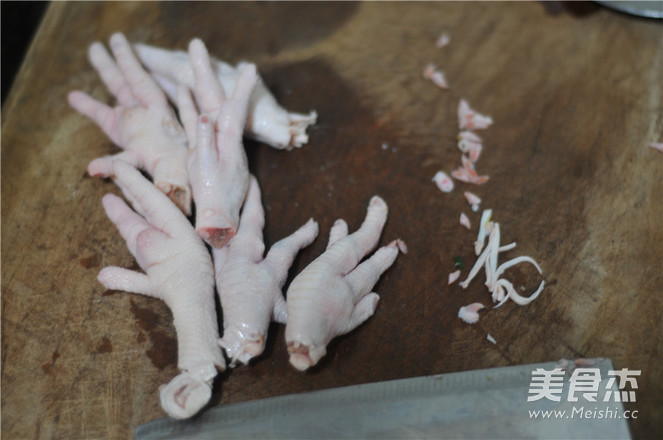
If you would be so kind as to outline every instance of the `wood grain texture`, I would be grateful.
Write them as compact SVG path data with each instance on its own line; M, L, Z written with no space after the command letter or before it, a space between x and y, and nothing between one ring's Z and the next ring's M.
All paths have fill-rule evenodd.
M391 208L382 243L401 236L411 251L400 257L375 288L382 298L375 316L357 330L330 343L328 356L305 375L289 367L282 326L271 326L266 354L250 366L224 373L216 381L212 404L219 405L278 395L406 377L580 357L610 357L617 368L642 369L636 401L627 406L640 412L632 427L636 438L663 437L663 326L663 275L663 156L646 145L663 139L663 26L658 22L621 15L595 6L571 10L557 3L259 3L53 2L2 111L2 438L128 438L137 425L164 416L158 404L158 387L176 375L176 347L170 312L159 300L104 290L95 277L103 265L136 266L117 231L105 216L100 201L105 192L119 193L111 182L87 177L84 170L91 159L117 150L99 129L67 106L66 92L78 88L111 103L111 98L85 57L88 45L121 30L130 40L183 50L192 37L201 37L215 56L233 62L246 59L257 63L266 83L287 109L305 112L315 108L320 115L307 146L288 153L247 141L250 166L262 185L267 218L265 236L268 247L313 216L321 225L321 237L295 260L293 275L323 251L330 226L340 216L356 229L372 194L381 194ZM526 307L510 304L484 313L478 325L466 325L456 317L460 305L491 301L481 278L466 290L445 283L456 255L472 265L474 233L457 224L463 210L477 226L480 214L470 212L461 191L475 191L501 224L503 240L519 243L509 255L530 255L540 262L548 285L539 299ZM452 194L442 194L430 180L438 169L449 171L458 166L456 107L460 97L496 121L483 133L486 148L476 167L491 178L483 187L459 184ZM452 89L443 92L421 78L421 69L431 61L442 67ZM539 285L537 273L524 266L512 270L511 279L529 288ZM437 51L433 42L443 30L452 36L451 46ZM486 342L487 332L496 338L497 346Z

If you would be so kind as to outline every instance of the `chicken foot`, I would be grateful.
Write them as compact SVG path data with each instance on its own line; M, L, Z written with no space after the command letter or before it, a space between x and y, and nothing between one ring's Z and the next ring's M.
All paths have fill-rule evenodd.
M306 267L292 282L287 291L287 304L288 318L285 334L291 365L302 371L316 364L326 353L326 346L335 337L351 331L373 315L379 300L378 294L370 291L383 273L393 264L400 248L405 248L401 240L395 240L375 252L371 257L360 263L362 259L376 247L387 218L388 206L382 198L374 196L369 203L366 218L358 230L348 236L348 224L342 220L337 220L331 229L329 242L326 251Z
M292 113L280 106L262 80L259 77L256 87L252 94L247 115L247 135L252 138L278 149L290 150L296 147L300 147L308 142L307 127L316 122L317 114L314 110L308 114ZM191 61L185 51L173 51L142 44L133 44L138 56L173 102L176 102L177 89L180 84L193 90L195 83L195 77ZM221 61L212 58L212 68L227 94L234 88L243 66L243 62L234 67Z
M88 166L88 173L93 176L110 177L113 160L120 159L148 172L152 177L156 186L163 192L188 216L191 212L191 190L189 186L186 165L187 152L186 135L166 97L158 85L141 66L124 35L117 33L110 38L110 47L115 61L100 42L91 44L88 54L90 61L111 93L117 99L117 105L113 108L78 90L69 93L68 101L75 110L93 120L123 151L117 154L94 159Z
M129 250L145 273L112 266L102 269L97 278L106 288L142 294L163 300L171 310L177 335L178 366L182 372L160 390L160 399L162 407L171 417L179 419L187 418L198 412L210 399L212 382L218 371L225 370L225 360L217 343L218 329L214 297L214 280L213 265L208 251L188 220L170 200L132 166L117 159L110 167L117 184L134 207L136 213L119 197L107 193L102 200L107 215L116 226L127 244Z
M188 163L188 172L196 208L196 230L201 237L214 248L223 248L232 238L236 232L239 221L240 210L249 186L248 160L242 142L242 138L250 96L257 80L257 73L254 65L246 65L240 70L238 78L230 95L226 95L211 67L208 52L201 40L195 39L190 42L190 56L195 76L195 93L201 113L200 115L188 90L181 86L178 92L180 115L189 139L190 149Z
M273 321L285 324L287 317L287 308L282 293L282 288L287 278L288 272L299 250L311 244L318 235L318 225L312 218L291 235L275 243L265 257L262 230L264 226L264 211L262 206L260 189L257 180L252 175L246 200L243 208L237 235L227 246L221 249L213 249L213 253L218 293L222 307L224 331L219 343L231 360L230 366L234 366L238 361L245 364L252 358L261 354L264 350L269 323Z

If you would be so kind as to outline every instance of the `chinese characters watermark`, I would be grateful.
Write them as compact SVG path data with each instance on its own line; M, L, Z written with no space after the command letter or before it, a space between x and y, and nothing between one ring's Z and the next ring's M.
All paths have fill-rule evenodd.
M636 402L635 391L638 387L636 377L641 375L641 370L631 370L624 368L620 370L609 370L607 374L609 379L604 393L601 393L600 385L602 380L600 368L576 368L570 377L568 391L566 395L566 402L578 402L580 397L586 401L595 402L602 398L603 402ZM536 368L532 373L527 401L530 402L545 399L557 402L561 401L563 396L565 371L561 368L555 368L551 370ZM619 390L613 390L616 383Z

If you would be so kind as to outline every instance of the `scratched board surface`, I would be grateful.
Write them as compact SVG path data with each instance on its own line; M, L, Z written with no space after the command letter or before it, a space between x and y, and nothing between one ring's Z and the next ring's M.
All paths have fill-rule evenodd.
M158 387L176 375L176 342L169 309L158 300L104 289L95 277L106 264L137 268L120 236L103 212L100 199L107 192L119 193L113 183L85 175L89 160L118 151L96 126L66 106L66 93L77 87L110 104L111 98L85 57L88 45L121 30L130 40L183 50L192 37L201 37L215 56L233 62L253 60L278 100L292 111L317 110L320 121L310 129L310 143L287 153L256 142L246 142L250 166L262 184L267 247L313 217L320 223L321 237L299 255L290 274L295 274L324 250L328 231L336 218L344 218L353 229L361 223L369 197L379 193L391 209L381 244L400 236L409 247L374 288L382 297L375 315L355 331L333 341L320 364L304 375L289 367L282 326L272 325L265 354L250 366L223 373L215 381L212 406L292 393L416 376L580 357L609 356L617 368L642 370L636 401L626 405L640 412L631 429L638 438L663 436L662 312L663 214L663 155L646 145L663 139L662 91L663 24L583 3L255 3L52 3L2 111L2 438L130 438L137 425L165 416L158 404ZM525 308L512 303L485 313L474 327L457 319L458 307L477 301L491 303L481 276L466 290L446 283L457 256L465 258L464 277L475 258L472 251L480 212L472 212L461 194L467 189L479 195L501 225L503 242L518 242L508 256L531 255L541 264L547 285L541 297ZM460 165L456 108L461 97L496 122L481 134L485 145L476 169L491 178L483 187L459 183L451 194L442 194L430 179L440 169L449 172ZM514 267L509 276L516 286L534 290L541 278L531 266ZM422 68L431 61L443 70L451 88L444 92L422 78ZM450 46L438 51L434 42L444 30L452 37ZM473 224L471 232L458 224L459 213L466 212ZM498 344L485 340L489 332Z

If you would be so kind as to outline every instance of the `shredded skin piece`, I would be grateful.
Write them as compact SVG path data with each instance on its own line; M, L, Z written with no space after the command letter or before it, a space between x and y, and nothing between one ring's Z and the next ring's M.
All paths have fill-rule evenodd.
M457 271L451 272L448 276L448 285L450 285L454 283L460 276L461 275L461 271L459 270L455 270Z
M465 190L464 195L466 199L471 206L474 205L479 205L481 202L481 198L476 195L475 194Z
M503 252L514 249L516 247L516 243L514 242L513 242L512 243L505 245L499 247L499 252Z
M397 239L396 242L396 244L399 249L403 254L407 254L408 250L406 243L402 240L401 239Z
M473 132L468 130L463 130L465 131L461 131L458 135L458 139L459 141L463 140L476 143L482 143L482 139L477 134Z
M436 41L435 45L437 49L440 49L445 47L449 45L451 40L449 35L445 32L440 35L440 36Z
M469 158L472 163L476 163L479 158L481 153L483 149L483 145L481 139L469 131L462 131L458 136L458 142L457 146L462 153L468 154Z
M483 304L479 303L473 303L466 306L461 307L458 313L458 317L468 324L474 324L479 321L479 316L478 311L484 308Z
M465 213L461 213L460 216L460 224L468 229L468 230L471 229L471 224L469 219Z
M479 176L474 167L480 156L483 149L482 139L470 130L466 129L459 132L457 137L458 141L457 146L462 153L461 158L462 166L452 172L452 176L458 180L466 183L483 184L489 180L489 176ZM463 121L468 118L475 118L476 112L473 113L465 101L461 100L459 107L459 121L462 129ZM473 127L477 124L473 122L469 125ZM476 207L475 210L478 210L478 202Z
M487 230L486 229L490 221L492 214L492 209L487 209L483 211L482 216L480 222L480 226L477 240L475 242L475 253L477 256L480 255L482 250L485 243L485 238L487 234Z
M438 171L435 175L432 180L436 183L437 187L443 192L448 193L452 191L454 187L453 181L451 179L447 174L442 171Z
M464 281L459 284L466 289L471 281L483 267L485 271L486 281L485 285L492 294L492 300L499 303L494 308L500 307L510 299L518 305L527 305L539 296L545 285L546 281L542 280L537 290L527 297L518 294L512 283L505 279L500 277L508 268L526 262L532 264L541 275L542 269L532 257L522 256L507 261L498 266L498 253L515 248L515 242L504 246L500 246L500 224L489 221L491 214L490 210L485 210L482 216L479 233L475 246L475 252L480 255ZM488 243L481 253L486 234L489 234Z
M466 100L461 99L458 108L458 112L459 128L462 129L474 130L479 129L486 129L491 125L493 121L491 117L478 113L470 107Z
M468 148L469 158L472 163L477 163L475 162L479 159L482 149L483 149L482 144L472 143Z
M476 171L473 163L467 155L461 155L462 166L452 172L452 177L456 178L457 180L462 181L467 183L482 184L486 183L490 178L487 176L479 176Z
M443 72L438 69L431 62L423 69L423 77L428 80L429 80L438 87L442 89L449 89L449 86L443 73Z

